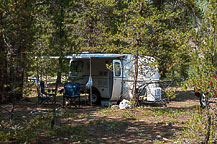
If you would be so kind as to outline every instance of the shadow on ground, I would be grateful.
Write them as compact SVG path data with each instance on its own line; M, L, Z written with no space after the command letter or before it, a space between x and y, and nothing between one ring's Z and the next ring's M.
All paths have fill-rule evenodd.
M188 90L186 91L177 91L176 94L177 94L175 99L171 100L174 101L181 101L194 100L198 100L198 96L197 98L194 94L194 91L192 90Z
M153 143L156 141L160 141L163 143L169 143L168 139L174 139L176 136L176 132L181 131L185 128L184 122L189 118L186 111L191 111L197 107L198 102L198 98L194 96L193 91L189 90L190 91L179 91L176 98L171 101L167 109L163 109L160 107L145 106L142 108L138 108L127 110L114 109L97 106L88 106L83 103L80 108L70 107L66 108L62 108L62 96L57 96L57 110L58 114L55 129L41 129L36 136L34 141L31 143L106 143L104 144L111 143ZM12 112L13 104L8 104L0 105L0 122L3 120L8 121L12 119L18 123L24 121L28 122L36 116L31 113L36 110L46 110L46 112L52 114L53 105L48 103L44 105L37 105L37 97L32 97L21 101L17 101L14 106L14 110ZM45 131L51 131L47 136ZM52 122L49 119L47 123Z

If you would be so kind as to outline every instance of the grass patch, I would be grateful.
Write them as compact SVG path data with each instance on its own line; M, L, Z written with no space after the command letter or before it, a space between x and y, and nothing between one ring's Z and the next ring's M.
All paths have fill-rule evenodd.
M176 118L184 115L189 115L193 110L178 109L165 109L155 108L151 109L149 108L150 111L152 111L152 115L155 116L161 117L159 116L164 116L172 118Z
M120 109L110 108L105 108L103 109L102 109L98 112L101 114L105 116L111 116L115 114L115 112L116 112Z
M137 115L134 113L130 111L124 111L122 114L122 118L130 118L135 120L138 119Z
M110 129L117 129L121 126L126 125L128 125L128 122L126 121L114 121L110 123L109 126Z
M53 115L49 110L47 114L43 114L26 113L22 115L15 115L13 121L2 120L0 119L0 141L3 143L45 143L47 142L58 143L112 143L125 142L129 141L133 143L145 143L148 139L152 143L195 143L200 142L204 139L206 124L206 117L202 117L206 112L197 107L192 109L188 108L173 108L163 109L154 107L145 108L147 107L139 107L131 109L122 110L114 108L106 108L92 107L89 109L61 109L61 114L57 116L57 120L54 129L50 129L51 120ZM212 127L211 140L216 139L216 127ZM162 138L156 138L156 135L160 135ZM163 138L167 138L169 140L163 140Z
M62 127L58 127L53 130L50 131L49 136L52 137L62 139L67 139L74 142L78 141L83 142L85 141L85 138L83 136L87 131L88 130L86 126L84 125L75 126L65 125L60 126Z

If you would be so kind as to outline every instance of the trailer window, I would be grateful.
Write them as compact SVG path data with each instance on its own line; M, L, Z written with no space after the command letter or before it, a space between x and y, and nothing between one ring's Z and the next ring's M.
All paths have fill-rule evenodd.
M72 71L77 72L81 72L83 68L83 62L81 61L75 61L71 62L71 71L74 72Z
M114 64L115 76L120 76L121 74L121 67L119 62L115 62Z

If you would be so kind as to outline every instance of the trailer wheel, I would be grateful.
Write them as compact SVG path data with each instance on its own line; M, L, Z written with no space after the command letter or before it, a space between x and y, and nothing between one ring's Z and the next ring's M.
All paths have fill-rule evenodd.
M100 96L99 92L95 91L93 91L92 95L92 99L91 100L93 104L99 104L100 100Z

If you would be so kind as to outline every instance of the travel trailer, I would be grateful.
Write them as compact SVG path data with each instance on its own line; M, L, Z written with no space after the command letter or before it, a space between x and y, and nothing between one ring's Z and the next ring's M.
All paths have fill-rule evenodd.
M70 80L80 84L81 89L80 90L81 93L87 91L87 87L91 87L92 95L92 103L98 103L102 100L109 100L115 102L121 101L123 99L127 99L129 100L133 98L132 92L134 79L134 57L130 54L104 54L98 53L100 54L74 54L70 56L64 57L70 59L70 69L69 78ZM161 101L161 89L158 84L159 80L159 75L157 67L155 64L155 59L146 55L145 57L139 57L138 61L139 69L137 83L137 90L140 91L140 96L139 94L140 99L145 101L152 102Z

